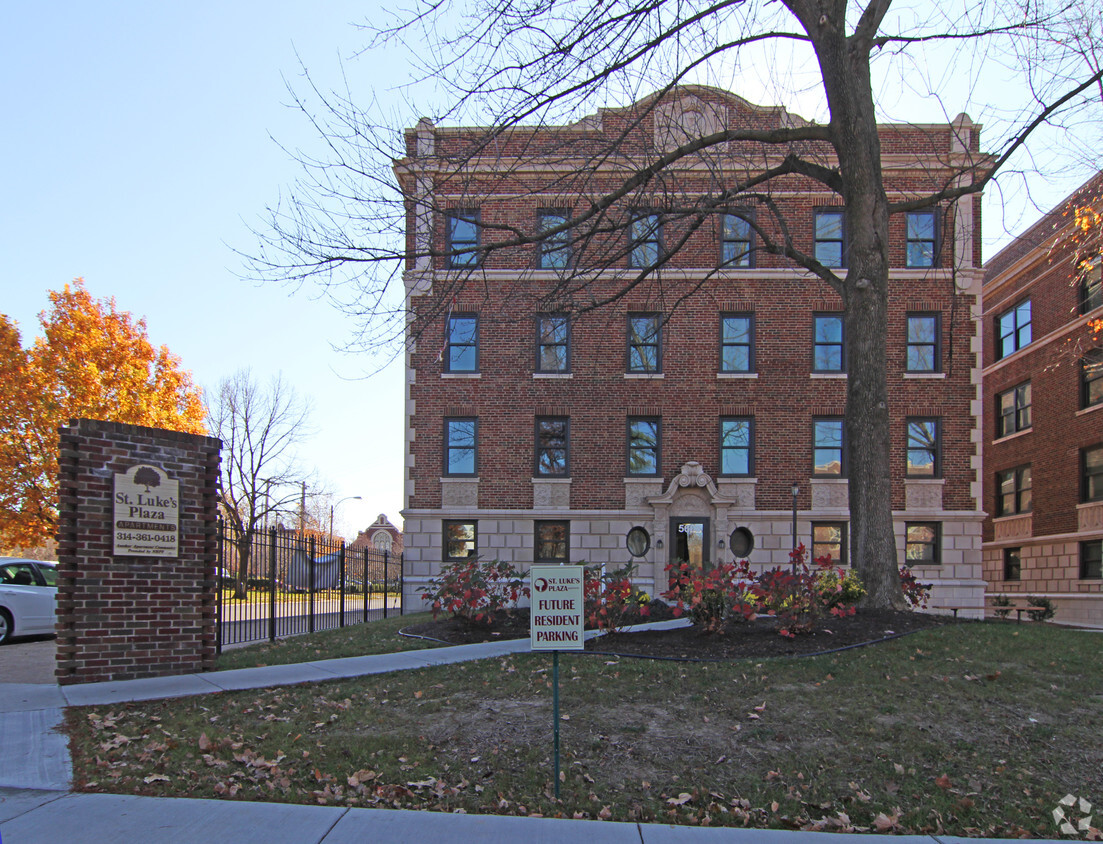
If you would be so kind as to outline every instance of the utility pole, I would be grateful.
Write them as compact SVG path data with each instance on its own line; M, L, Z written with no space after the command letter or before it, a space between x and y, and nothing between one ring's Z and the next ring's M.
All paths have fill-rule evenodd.
M301 481L301 502L300 513L299 528L301 535L305 530L306 491L306 481Z

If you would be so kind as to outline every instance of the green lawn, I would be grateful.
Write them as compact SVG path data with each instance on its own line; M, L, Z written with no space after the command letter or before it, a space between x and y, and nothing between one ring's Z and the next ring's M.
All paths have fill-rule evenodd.
M404 627L431 619L428 612L403 616L394 615L387 619L352 625L336 629L280 639L273 643L265 642L227 649L216 660L216 671L270 665L290 664L325 659L395 652L439 646L439 643L401 636L396 632Z
M563 653L561 659L562 801L552 799L551 655L533 654L330 683L67 711L76 787L94 791L513 814L531 814L696 824L995 836L1060 837L1051 812L1068 793L1103 807L1103 636L1040 624L952 624L874 646L819 657L698 664Z

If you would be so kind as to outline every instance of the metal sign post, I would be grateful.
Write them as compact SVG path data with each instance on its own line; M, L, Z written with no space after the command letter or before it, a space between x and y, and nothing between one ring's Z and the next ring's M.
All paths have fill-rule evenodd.
M553 652L553 722L554 792L557 801L560 797L559 650L583 650L584 644L583 566L533 566L530 570L531 607L530 614L530 644L533 651L549 650Z

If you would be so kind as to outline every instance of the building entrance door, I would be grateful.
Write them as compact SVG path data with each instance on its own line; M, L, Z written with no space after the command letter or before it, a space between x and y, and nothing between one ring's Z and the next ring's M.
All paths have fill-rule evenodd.
M706 569L710 567L709 550L709 519L679 519L675 518L671 520L670 536L671 534L670 562L676 564L687 562L692 569Z

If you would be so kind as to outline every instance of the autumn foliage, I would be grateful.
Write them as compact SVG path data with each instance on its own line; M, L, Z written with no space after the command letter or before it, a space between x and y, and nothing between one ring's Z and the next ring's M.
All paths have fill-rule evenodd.
M38 546L54 534L57 515L57 481L58 427L75 418L98 419L201 434L205 432L201 392L167 347L154 348L147 335L145 321L118 310L113 298L97 300L89 294L80 278L49 294L50 308L39 315L42 333L28 350L23 348L17 323L0 313L0 472L0 545L15 547Z

